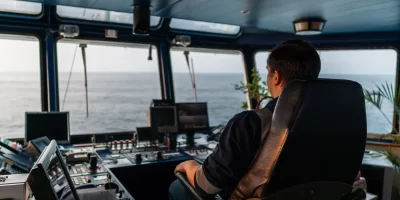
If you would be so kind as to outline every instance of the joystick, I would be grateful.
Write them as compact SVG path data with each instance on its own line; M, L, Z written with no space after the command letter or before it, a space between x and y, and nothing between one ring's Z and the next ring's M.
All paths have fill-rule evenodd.
M96 171L97 169L97 156L92 154L90 157L90 165L89 169L93 171Z
M163 159L163 155L162 152L158 151L157 154L157 158L156 156L157 160L159 160Z
M136 154L135 159L136 162L138 163L142 162L142 156L139 152L139 154Z

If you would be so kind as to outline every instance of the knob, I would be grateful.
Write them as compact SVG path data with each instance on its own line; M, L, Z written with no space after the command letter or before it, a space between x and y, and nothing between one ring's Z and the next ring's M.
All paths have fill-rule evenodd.
M135 161L139 163L142 162L142 156L139 152L139 154L136 154Z
M163 159L163 155L162 152L158 151L157 153L157 157L155 157L159 160Z
M72 166L70 165L68 165L68 170L71 170L72 168Z
M90 158L90 167L88 167L92 170L96 170L97 168L97 156L96 155L92 155Z
M91 179L89 178L87 181L87 183L91 183Z

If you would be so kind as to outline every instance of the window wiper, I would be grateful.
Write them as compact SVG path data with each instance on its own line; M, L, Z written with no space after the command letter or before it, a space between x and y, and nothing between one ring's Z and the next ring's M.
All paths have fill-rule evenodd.
M86 50L85 52L87 45L85 44L80 44L80 49L81 47L83 61L84 69L85 82L86 98L86 108L87 118L89 117L88 106L88 95L87 78L87 69L86 54Z
M192 86L192 87L194 91L195 98L195 102L197 102L197 93L195 77L194 69L193 58L191 60L191 64L190 66L189 59L189 51L184 51L184 55L186 60L189 72L190 78L191 78Z

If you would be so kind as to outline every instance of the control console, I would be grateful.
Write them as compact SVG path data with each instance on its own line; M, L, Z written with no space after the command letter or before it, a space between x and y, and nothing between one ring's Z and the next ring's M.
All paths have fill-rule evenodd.
M181 148L180 150L184 152L185 154L194 158L194 160L195 160L200 163L203 163L206 158L212 153L212 150L210 148L203 146L199 146L197 147L193 147L189 149L190 148Z
M144 152L139 152L124 154L124 155L130 162L135 163L148 162L165 160L172 159L172 158L182 156L182 154L178 152L157 151L156 151L148 151Z
M118 141L114 141L109 144L108 147L113 153L131 153L134 149L134 141L132 140L120 140Z

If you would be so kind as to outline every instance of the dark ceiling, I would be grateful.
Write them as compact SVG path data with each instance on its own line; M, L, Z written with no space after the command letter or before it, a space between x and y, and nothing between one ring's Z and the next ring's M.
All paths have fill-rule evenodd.
M324 31L324 33L372 32L389 31L396 31L400 30L400 0L152 0L152 15L170 18L177 18L237 25L245 27L284 32L293 32L293 27L292 22L297 19L311 17L320 17L327 21ZM55 5L55 4L125 12L132 12L133 0L26 0L32 1ZM249 14L242 14L242 10L248 10Z

